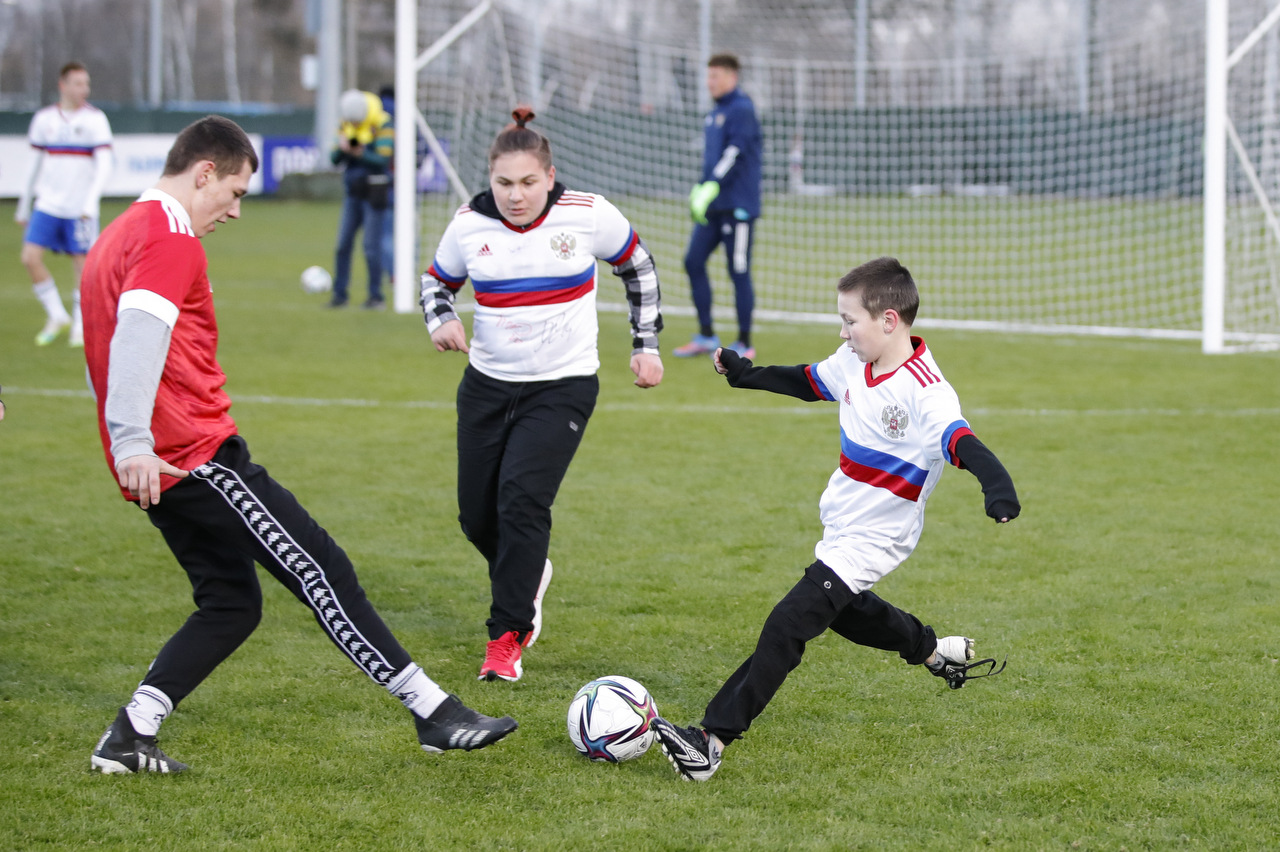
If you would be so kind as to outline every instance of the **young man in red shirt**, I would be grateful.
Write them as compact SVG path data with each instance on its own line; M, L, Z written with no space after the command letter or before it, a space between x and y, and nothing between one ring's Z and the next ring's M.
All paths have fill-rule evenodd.
M106 457L126 499L138 502L189 576L197 609L162 648L139 686L94 749L90 765L103 773L180 772L188 767L169 757L155 745L159 726L174 708L250 635L260 620L262 597L254 562L261 565L312 610L325 633L358 668L400 700L413 713L420 745L428 752L482 748L516 729L515 720L478 714L439 687L408 656L368 600L345 553L286 489L254 462L230 415L224 375L216 359L217 325L201 239L221 224L236 218L259 159L243 129L228 119L211 115L190 125L177 136L160 180L104 231L87 258L82 287L86 355Z

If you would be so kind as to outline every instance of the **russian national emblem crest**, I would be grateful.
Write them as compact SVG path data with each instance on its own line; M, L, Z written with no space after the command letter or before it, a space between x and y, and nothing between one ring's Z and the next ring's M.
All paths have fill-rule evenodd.
M890 439L899 440L905 437L910 421L909 413L900 406L889 404L882 409L881 418L885 433Z
M562 233L552 237L550 242L551 248L558 258L562 260L568 260L573 256L576 245L576 239L572 234Z

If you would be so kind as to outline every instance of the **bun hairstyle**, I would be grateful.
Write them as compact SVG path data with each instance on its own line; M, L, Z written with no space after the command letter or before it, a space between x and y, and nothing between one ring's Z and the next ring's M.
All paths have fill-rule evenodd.
M549 171L552 165L552 156L549 140L539 132L526 126L536 115L529 105L520 104L511 113L513 121L497 134L488 152L488 162L491 169L497 158L512 153L525 152L534 154L543 168Z

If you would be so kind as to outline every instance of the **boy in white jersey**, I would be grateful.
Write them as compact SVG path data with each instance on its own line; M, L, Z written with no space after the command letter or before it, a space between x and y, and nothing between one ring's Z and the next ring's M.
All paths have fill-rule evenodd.
M816 560L766 619L754 653L734 672L707 706L701 726L680 728L661 718L654 722L664 752L684 779L706 781L718 769L724 746L741 737L801 660L806 643L829 628L856 644L897 652L908 664L921 664L955 688L962 686L973 666L990 664L985 671L993 673L994 660L971 664L974 641L961 635L937 639L932 628L872 593L871 586L911 555L922 529L925 503L947 463L970 470L981 482L987 514L1000 524L1016 519L1021 509L1011 478L999 460L971 433L956 397L921 338L910 335L920 300L910 273L894 258L880 258L853 269L838 283L838 306L845 345L821 363L791 367L756 367L729 348L716 350L715 367L734 386L772 391L808 401L830 400L839 404L841 458L819 503L825 533L815 549Z
M49 345L69 326L71 346L83 346L79 293L79 282L87 253L98 233L100 197L112 167L112 135L109 121L101 111L87 103L91 82L86 67L76 61L63 65L59 77L59 102L37 111L29 127L29 142L38 152L15 214L15 221L26 228L20 257L32 280L33 289L48 314L46 324L36 336L37 346ZM68 315L52 276L43 259L45 249L71 256L73 268L73 311Z

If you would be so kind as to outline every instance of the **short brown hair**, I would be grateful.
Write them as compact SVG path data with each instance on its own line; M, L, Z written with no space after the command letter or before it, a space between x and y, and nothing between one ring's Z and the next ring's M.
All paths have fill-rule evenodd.
M246 162L250 163L252 172L256 172L259 166L259 160L251 142L242 128L232 120L216 115L209 115L190 124L179 133L166 158L163 176L170 176L183 173L201 159L214 162L219 178L238 173Z
M59 81L65 80L68 75L74 72L81 71L88 73L88 70L83 63L76 61L70 61L63 65L59 72Z
M543 169L549 171L552 165L552 154L549 140L536 130L525 126L536 117L531 107L519 105L512 112L513 123L507 125L495 138L488 152L488 163L491 170L497 158L506 154L520 152L527 152L535 155Z
M914 324L919 306L919 293L911 274L895 257L881 257L854 268L840 279L837 288L840 293L860 293L862 307L873 317L881 316L889 309L894 309L908 326Z
M736 74L740 73L740 63L738 58L734 53L718 53L711 56L706 67L718 67L726 69Z

